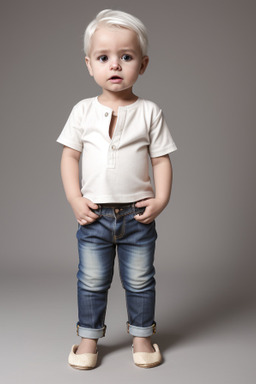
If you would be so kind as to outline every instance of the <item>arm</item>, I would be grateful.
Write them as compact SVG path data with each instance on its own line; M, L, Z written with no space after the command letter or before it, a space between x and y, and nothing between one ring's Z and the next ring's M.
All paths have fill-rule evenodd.
M151 159L153 171L154 180L155 188L155 197L143 200L137 203L136 202L136 207L147 207L143 215L136 215L135 218L136 220L145 224L148 224L154 220L163 210L167 205L169 201L171 192L172 182L172 167L169 155L165 155L160 157L154 158Z
M84 198L81 193L79 181L79 166L80 152L77 151L68 147L64 147L62 155L61 164L61 174L64 188L67 199L70 204L72 208L76 218L79 224L83 225L91 223L99 217L89 209L96 209L99 207L88 199Z

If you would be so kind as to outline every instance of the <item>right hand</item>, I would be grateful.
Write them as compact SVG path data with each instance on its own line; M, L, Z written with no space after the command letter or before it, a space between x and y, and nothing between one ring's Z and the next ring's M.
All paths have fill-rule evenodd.
M83 197L77 197L73 199L72 199L70 203L77 221L80 225L83 225L90 224L97 220L99 216L93 212L92 212L90 208L94 209L98 208L97 204L95 204L90 200Z

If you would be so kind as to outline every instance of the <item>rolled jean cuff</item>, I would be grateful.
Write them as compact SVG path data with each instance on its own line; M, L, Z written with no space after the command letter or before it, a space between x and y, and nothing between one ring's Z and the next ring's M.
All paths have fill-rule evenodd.
M147 327L139 327L131 325L127 322L127 332L133 336L138 337L146 337L151 336L151 335L156 333L156 323L154 322L151 326Z
M99 329L95 329L82 327L78 324L77 325L77 335L84 338L96 339L101 338L105 336L106 329L106 325L104 325L104 327Z

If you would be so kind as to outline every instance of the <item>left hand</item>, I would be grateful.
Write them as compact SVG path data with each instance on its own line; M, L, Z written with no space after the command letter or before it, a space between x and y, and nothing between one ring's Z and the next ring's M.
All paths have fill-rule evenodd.
M166 203L161 200L157 198L150 198L140 201L135 204L136 207L147 207L142 215L137 214L133 217L138 221L144 224L148 224L152 222L162 211L165 207Z

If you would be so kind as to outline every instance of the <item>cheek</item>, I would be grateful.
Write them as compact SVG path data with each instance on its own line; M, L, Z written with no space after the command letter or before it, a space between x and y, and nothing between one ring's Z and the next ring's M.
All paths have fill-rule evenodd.
M97 66L97 65L93 67L92 70L94 78L97 79L95 78L101 79L104 75L104 67L100 66Z
M137 80L136 79L138 78L139 74L140 67L138 65L134 65L134 66L129 68L129 72L130 78Z

